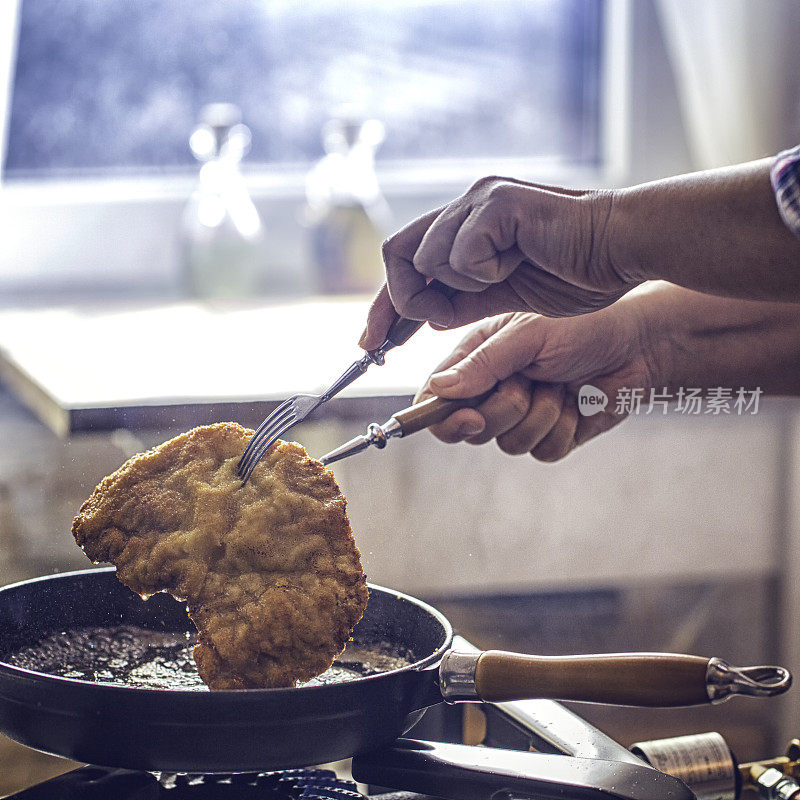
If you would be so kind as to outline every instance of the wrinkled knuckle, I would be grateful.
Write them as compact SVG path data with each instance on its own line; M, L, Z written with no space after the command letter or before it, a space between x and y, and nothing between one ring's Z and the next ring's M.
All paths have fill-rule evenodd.
M531 399L529 388L524 384L515 380L509 380L502 385L501 390L504 401L511 410L521 417L526 415L530 409Z
M548 397L535 404L535 409L538 415L552 427L560 417L562 410L562 405L559 399Z
M509 394L508 401L512 411L521 418L528 414L530 407L530 396L522 387L515 387Z
M582 211L584 223L590 226L596 235L606 236L611 212L614 200L614 195L612 191L599 189L591 191L579 198L579 207Z
M497 176L483 176L475 181L468 190L467 194L480 192L489 187L497 180Z
M492 363L485 350L479 349L472 352L468 358L468 360L474 369L482 373L487 373L494 376L494 371Z
M496 203L506 205L511 199L513 184L500 179L488 188L487 193L487 200L492 203Z
M490 195L500 187L507 184L507 179L496 175L488 175L480 178L472 184L466 195L477 195L482 197Z

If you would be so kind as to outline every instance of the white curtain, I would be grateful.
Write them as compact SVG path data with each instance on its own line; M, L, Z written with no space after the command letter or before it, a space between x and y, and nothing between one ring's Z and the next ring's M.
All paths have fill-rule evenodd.
M787 121L797 119L793 113L798 103L794 95L800 51L797 43L797 0L655 0L667 49L674 71L690 148L695 168L701 169L744 161L771 154L782 147L800 142L800 132L795 142L788 130Z

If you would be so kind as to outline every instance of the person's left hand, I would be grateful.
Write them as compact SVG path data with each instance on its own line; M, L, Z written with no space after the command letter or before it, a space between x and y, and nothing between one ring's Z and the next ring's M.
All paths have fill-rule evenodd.
M360 344L367 351L379 346L396 315L430 322L433 327L450 328L509 311L531 311L552 317L572 316L595 311L616 301L638 283L620 274L612 261L610 235L613 194L601 191L579 191L535 184L507 178L489 177L477 181L468 191L445 206L420 217L389 238L382 247L387 281L373 302ZM429 284L433 278L454 291L449 296Z
M458 410L430 431L445 443L467 442L482 445L495 438L500 449L513 456L529 453L541 461L558 461L576 447L621 422L628 414L617 412L620 389L635 388L644 396L666 379L663 354L656 352L649 335L650 327L638 308L645 304L627 299L594 314L556 320L529 313L504 314L479 324L439 366L417 395L415 403L430 397L461 398L478 396L491 389L491 394L477 407ZM578 394L583 384L590 384L607 396L607 404L600 412L585 416L578 411Z

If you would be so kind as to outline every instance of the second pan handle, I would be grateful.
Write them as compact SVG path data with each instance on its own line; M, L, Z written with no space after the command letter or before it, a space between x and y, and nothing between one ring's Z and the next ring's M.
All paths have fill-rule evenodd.
M758 667L736 668L716 658L660 653L630 653L574 656L537 656L497 651L462 653L451 651L444 656L440 668L440 687L446 701L478 699L491 703L535 698L592 702L622 705L663 707L697 705L724 700L733 693L760 696L778 695L791 686L791 674L782 667Z

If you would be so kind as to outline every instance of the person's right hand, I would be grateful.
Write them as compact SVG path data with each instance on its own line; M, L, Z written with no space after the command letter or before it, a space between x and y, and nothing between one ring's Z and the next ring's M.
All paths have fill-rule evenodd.
M443 442L482 444L495 438L502 451L514 455L529 453L541 461L555 461L567 455L572 449L621 422L628 414L617 412L618 391L623 388L641 390L645 408L652 388L658 388L665 379L661 355L653 347L636 301L625 300L591 315L557 320L529 313L515 313L496 317L477 326L439 367L415 398L415 402L436 395L447 398L473 397L492 389L492 394L478 407L461 409L430 430ZM583 384L590 384L608 395L606 409L589 417L579 414L577 396Z
M574 316L606 307L642 281L658 279L714 296L800 304L800 241L782 221L770 183L771 158L750 163L681 176L614 191L574 191L501 178L483 178L456 200L415 220L386 241L384 248L387 283L375 298L360 345L369 351L381 345L396 314L430 322L435 327L451 328L507 311L534 311L551 317ZM426 285L432 277L459 291L450 299Z
M430 321L434 326L450 328L508 311L532 311L553 317L572 316L600 309L616 301L638 282L621 277L612 264L607 240L612 201L610 192L572 190L534 184L507 178L490 177L479 180L464 195L408 224L384 243L383 256L386 268L386 284L373 303L360 344L367 351L380 345L396 313L407 318ZM427 285L434 278L458 291L450 298Z

